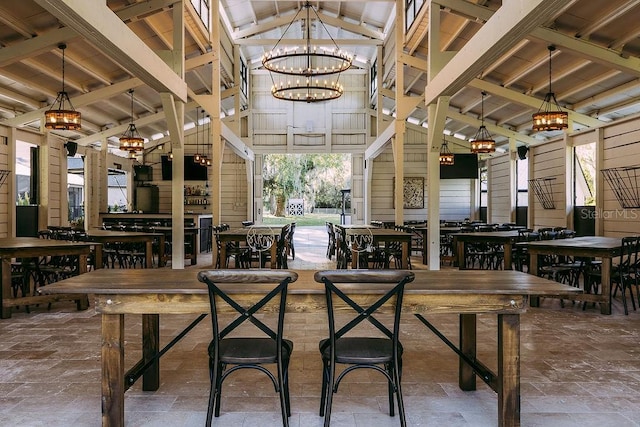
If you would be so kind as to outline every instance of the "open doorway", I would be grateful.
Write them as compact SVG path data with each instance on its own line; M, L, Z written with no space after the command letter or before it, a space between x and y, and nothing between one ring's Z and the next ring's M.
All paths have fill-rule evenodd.
M351 154L333 154L269 154L264 156L263 177L263 222L267 224L281 224L289 222L296 222L298 226L311 225L323 225L327 222L338 223L343 212L343 190L351 188ZM344 215L349 215L350 205L346 203Z

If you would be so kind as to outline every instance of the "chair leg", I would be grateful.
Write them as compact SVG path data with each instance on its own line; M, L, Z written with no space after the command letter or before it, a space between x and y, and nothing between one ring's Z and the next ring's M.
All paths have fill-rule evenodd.
M388 381L388 388L389 410L389 414L391 417L395 416L395 410L394 399L395 389L393 381ZM385 364L385 368L390 378L394 378L393 371L393 366L390 362L389 364Z
M278 387L280 402L283 427L289 427L288 419L288 415L289 411L287 403L287 396L285 379L284 368L280 362L278 365Z
M225 364L220 363L218 369L218 378L216 382L216 392L214 414L215 417L219 417L220 415L221 400L222 388L222 374L225 369Z
M319 412L319 416L324 416L325 412L325 408L328 383L327 385L329 372L328 371L328 366L323 360L322 379L321 398Z
M284 382L285 400L287 413L287 417L291 417L291 405L290 400L289 385L288 364L288 362L285 366L284 377Z
M399 418L400 418L400 423L401 427L406 427L406 421L405 412L401 387L401 367L399 361L397 369L393 369L393 376L395 384Z
M217 385L218 381L219 371L218 363L210 360L209 366L210 376L210 390L206 422L206 427L211 427L213 414L216 403Z
M332 400L334 392L335 370L335 364L329 361L329 375L327 381L327 387L325 408L324 421L324 427L329 427L330 423L332 404Z

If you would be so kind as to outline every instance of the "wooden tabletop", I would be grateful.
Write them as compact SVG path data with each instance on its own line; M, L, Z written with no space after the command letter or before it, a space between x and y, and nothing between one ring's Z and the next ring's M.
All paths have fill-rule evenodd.
M509 240L518 238L519 234L517 230L512 230L508 231L498 231L480 232L458 233L452 233L451 235L461 240L484 240L488 239L505 240Z
M586 236L582 237L579 237L563 239L545 240L539 241L523 242L516 244L519 246L523 246L536 249L549 248L568 248L602 250L616 250L622 246L622 239L618 238L598 236Z
M437 270L439 271L419 270L413 271L416 280L406 286L405 294L448 295L455 294L550 295L581 292L579 289L518 271L462 270ZM170 293L175 294L207 294L207 287L197 279L198 269L160 269L98 269L82 275L73 277L41 288L42 293L130 294ZM289 286L289 294L324 294L323 285L315 281L313 276L316 270L296 270L299 280ZM360 289L363 293L378 294L384 293L390 284L350 284L351 289ZM228 292L233 292L234 285L228 285ZM250 288L243 287L243 292L250 292Z
M94 243L86 242L75 242L63 240L51 239L42 239L34 237L18 237L14 238L0 238L0 256L8 254L12 255L19 251L30 251L34 249L57 249L91 247Z
M163 233L153 232L137 232L110 230L105 230L100 229L96 230L90 230L86 232L86 235L91 238L114 238L121 237L125 238L140 237L159 237L164 235Z
M372 228L360 226L361 227L351 227L344 230L347 235L354 234L365 234L369 232L374 236L398 236L402 237L411 236L411 233L403 231L393 229L377 228Z

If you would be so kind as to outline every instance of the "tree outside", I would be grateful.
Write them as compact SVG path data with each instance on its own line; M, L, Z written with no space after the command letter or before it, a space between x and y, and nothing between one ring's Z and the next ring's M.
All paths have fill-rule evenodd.
M270 154L265 156L263 171L264 190L263 195L264 211L269 212L277 217L284 217L286 213L286 204L289 199L304 199L305 213L312 212L317 208L341 208L342 196L340 190L350 188L351 174L351 163L349 154Z

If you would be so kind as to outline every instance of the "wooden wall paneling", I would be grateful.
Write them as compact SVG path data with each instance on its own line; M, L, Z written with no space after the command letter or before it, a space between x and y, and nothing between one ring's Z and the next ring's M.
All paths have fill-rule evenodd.
M536 197L533 197L533 205L529 204L529 211L533 213L533 220L532 225L535 229L543 227L566 227L566 195L565 191L566 157L566 142L562 139L556 140L530 148L533 152L532 156L533 162L529 164L532 171L531 177L536 178L545 178L552 177L556 179L552 184L553 197L555 209L544 209ZM531 186L528 190L532 193Z
M640 166L640 132L637 128L640 120L634 120L604 132L602 155L602 169L621 168L631 166ZM609 183L604 182L602 193L602 207L598 211L602 224L603 234L607 236L616 237L640 233L640 209L623 208L618 201ZM632 186L637 186L640 182L627 182ZM635 188L636 194L639 190Z
M491 181L489 182L488 197L488 210L490 215L487 219L487 223L503 223L510 222L511 204L511 198L510 194L513 189L511 188L510 167L510 155L506 155L498 156L491 159L488 163L491 170Z
M440 199L440 218L444 220L458 221L467 218L471 218L471 202L472 186L475 180L463 179L456 179L448 180L449 179L440 181L441 188Z

